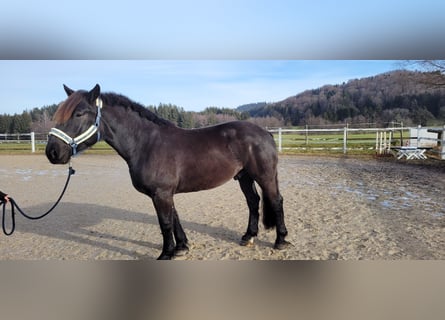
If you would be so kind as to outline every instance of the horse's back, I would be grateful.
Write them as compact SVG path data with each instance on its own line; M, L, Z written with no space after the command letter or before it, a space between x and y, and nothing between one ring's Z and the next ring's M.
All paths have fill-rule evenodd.
M208 127L218 132L220 136L221 136L231 141L236 141L242 143L242 144L271 146L275 149L275 143L273 137L269 132L257 125L247 121L233 121L220 124L213 127Z
M222 135L226 137L228 145L231 151L243 164L244 168L253 173L258 174L262 171L275 172L278 160L278 156L275 142L271 133L260 127L252 123L245 121L236 121L225 123L220 125L219 129Z

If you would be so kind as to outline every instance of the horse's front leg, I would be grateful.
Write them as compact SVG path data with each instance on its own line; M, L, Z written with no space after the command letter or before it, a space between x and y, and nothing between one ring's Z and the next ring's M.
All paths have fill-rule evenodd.
M175 252L175 256L183 256L187 254L189 250L188 245L187 246L188 241L185 233L180 223L179 218L177 212L175 208L173 208L173 231L176 242Z
M173 201L173 194L170 192L157 192L155 196L152 198L154 206L155 207L163 238L163 246L161 254L158 258L158 260L167 260L171 259L174 255L175 251L175 244L173 236L173 218L175 211Z

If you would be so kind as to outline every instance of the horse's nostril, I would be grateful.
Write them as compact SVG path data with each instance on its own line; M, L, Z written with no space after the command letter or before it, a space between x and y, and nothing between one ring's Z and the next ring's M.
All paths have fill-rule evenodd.
M47 155L50 161L52 162L56 160L57 160L58 154L56 150L54 149L56 148L52 148L48 150Z

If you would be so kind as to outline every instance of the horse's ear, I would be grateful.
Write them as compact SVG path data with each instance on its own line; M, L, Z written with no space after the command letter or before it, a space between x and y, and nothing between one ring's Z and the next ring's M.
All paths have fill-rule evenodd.
M88 94L89 101L94 101L99 97L100 93L100 88L99 84L96 84L96 85Z
M63 85L64 89L67 95L70 96L73 92L74 94L74 90L71 89L64 84Z

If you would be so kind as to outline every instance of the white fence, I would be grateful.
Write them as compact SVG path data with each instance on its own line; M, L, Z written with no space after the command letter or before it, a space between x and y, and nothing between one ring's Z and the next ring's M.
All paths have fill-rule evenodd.
M431 128L423 128L420 126L416 128L411 128L409 129L411 138L412 137L418 137L415 139L410 140L410 146L412 147L423 148L431 148L436 146L437 144L437 134L433 132L430 132Z
M269 129L268 131L275 134L279 153L285 150L324 150L342 152L345 154L350 150L365 150L374 151L379 154L385 154L390 152L392 146L409 146L424 147L427 140L431 147L435 146L433 151L437 152L440 159L445 159L445 126L442 128L423 128L419 127L409 128L350 128L346 126L345 128L323 129L289 129L283 128ZM21 134L0 134L0 144L9 144L20 145L20 150L29 150L35 153L37 145L45 145L47 141L47 133L36 133L32 132ZM376 136L370 136L369 133L374 133Z
M33 154L36 150L36 144L46 144L47 140L47 133L38 133L32 132L30 133L5 134L0 134L0 144L18 144L24 146L19 149L24 149L28 145Z
M421 142L426 140L426 143L433 146L431 152L431 154L439 159L444 160L445 160L445 125L441 128L431 128L427 129L427 134L424 136L417 138L422 140L418 141Z
M388 128L347 128L349 127L330 129L286 129L280 128L267 130L275 135L279 153L285 150L322 150L342 152L345 154L350 150L364 150L375 151L378 155L391 154L391 148L395 147L408 146L429 149L433 153L438 153L440 159L445 159L445 125L443 128L419 127L408 128L410 127L401 128L396 127ZM376 136L369 136L370 133Z
M393 132L397 131L400 132L400 140L403 141L403 131L407 128L353 128L343 127L345 128L323 129L285 129L281 128L268 130L270 132L277 135L276 139L279 151L295 149L306 150L324 150L341 151L345 154L350 150L374 150L379 151L389 150L392 138L395 138ZM286 141L286 135L297 135L298 139L294 137L290 144L292 146L284 146L289 144L289 140ZM360 137L360 134L368 134L375 133L376 135L372 137Z

